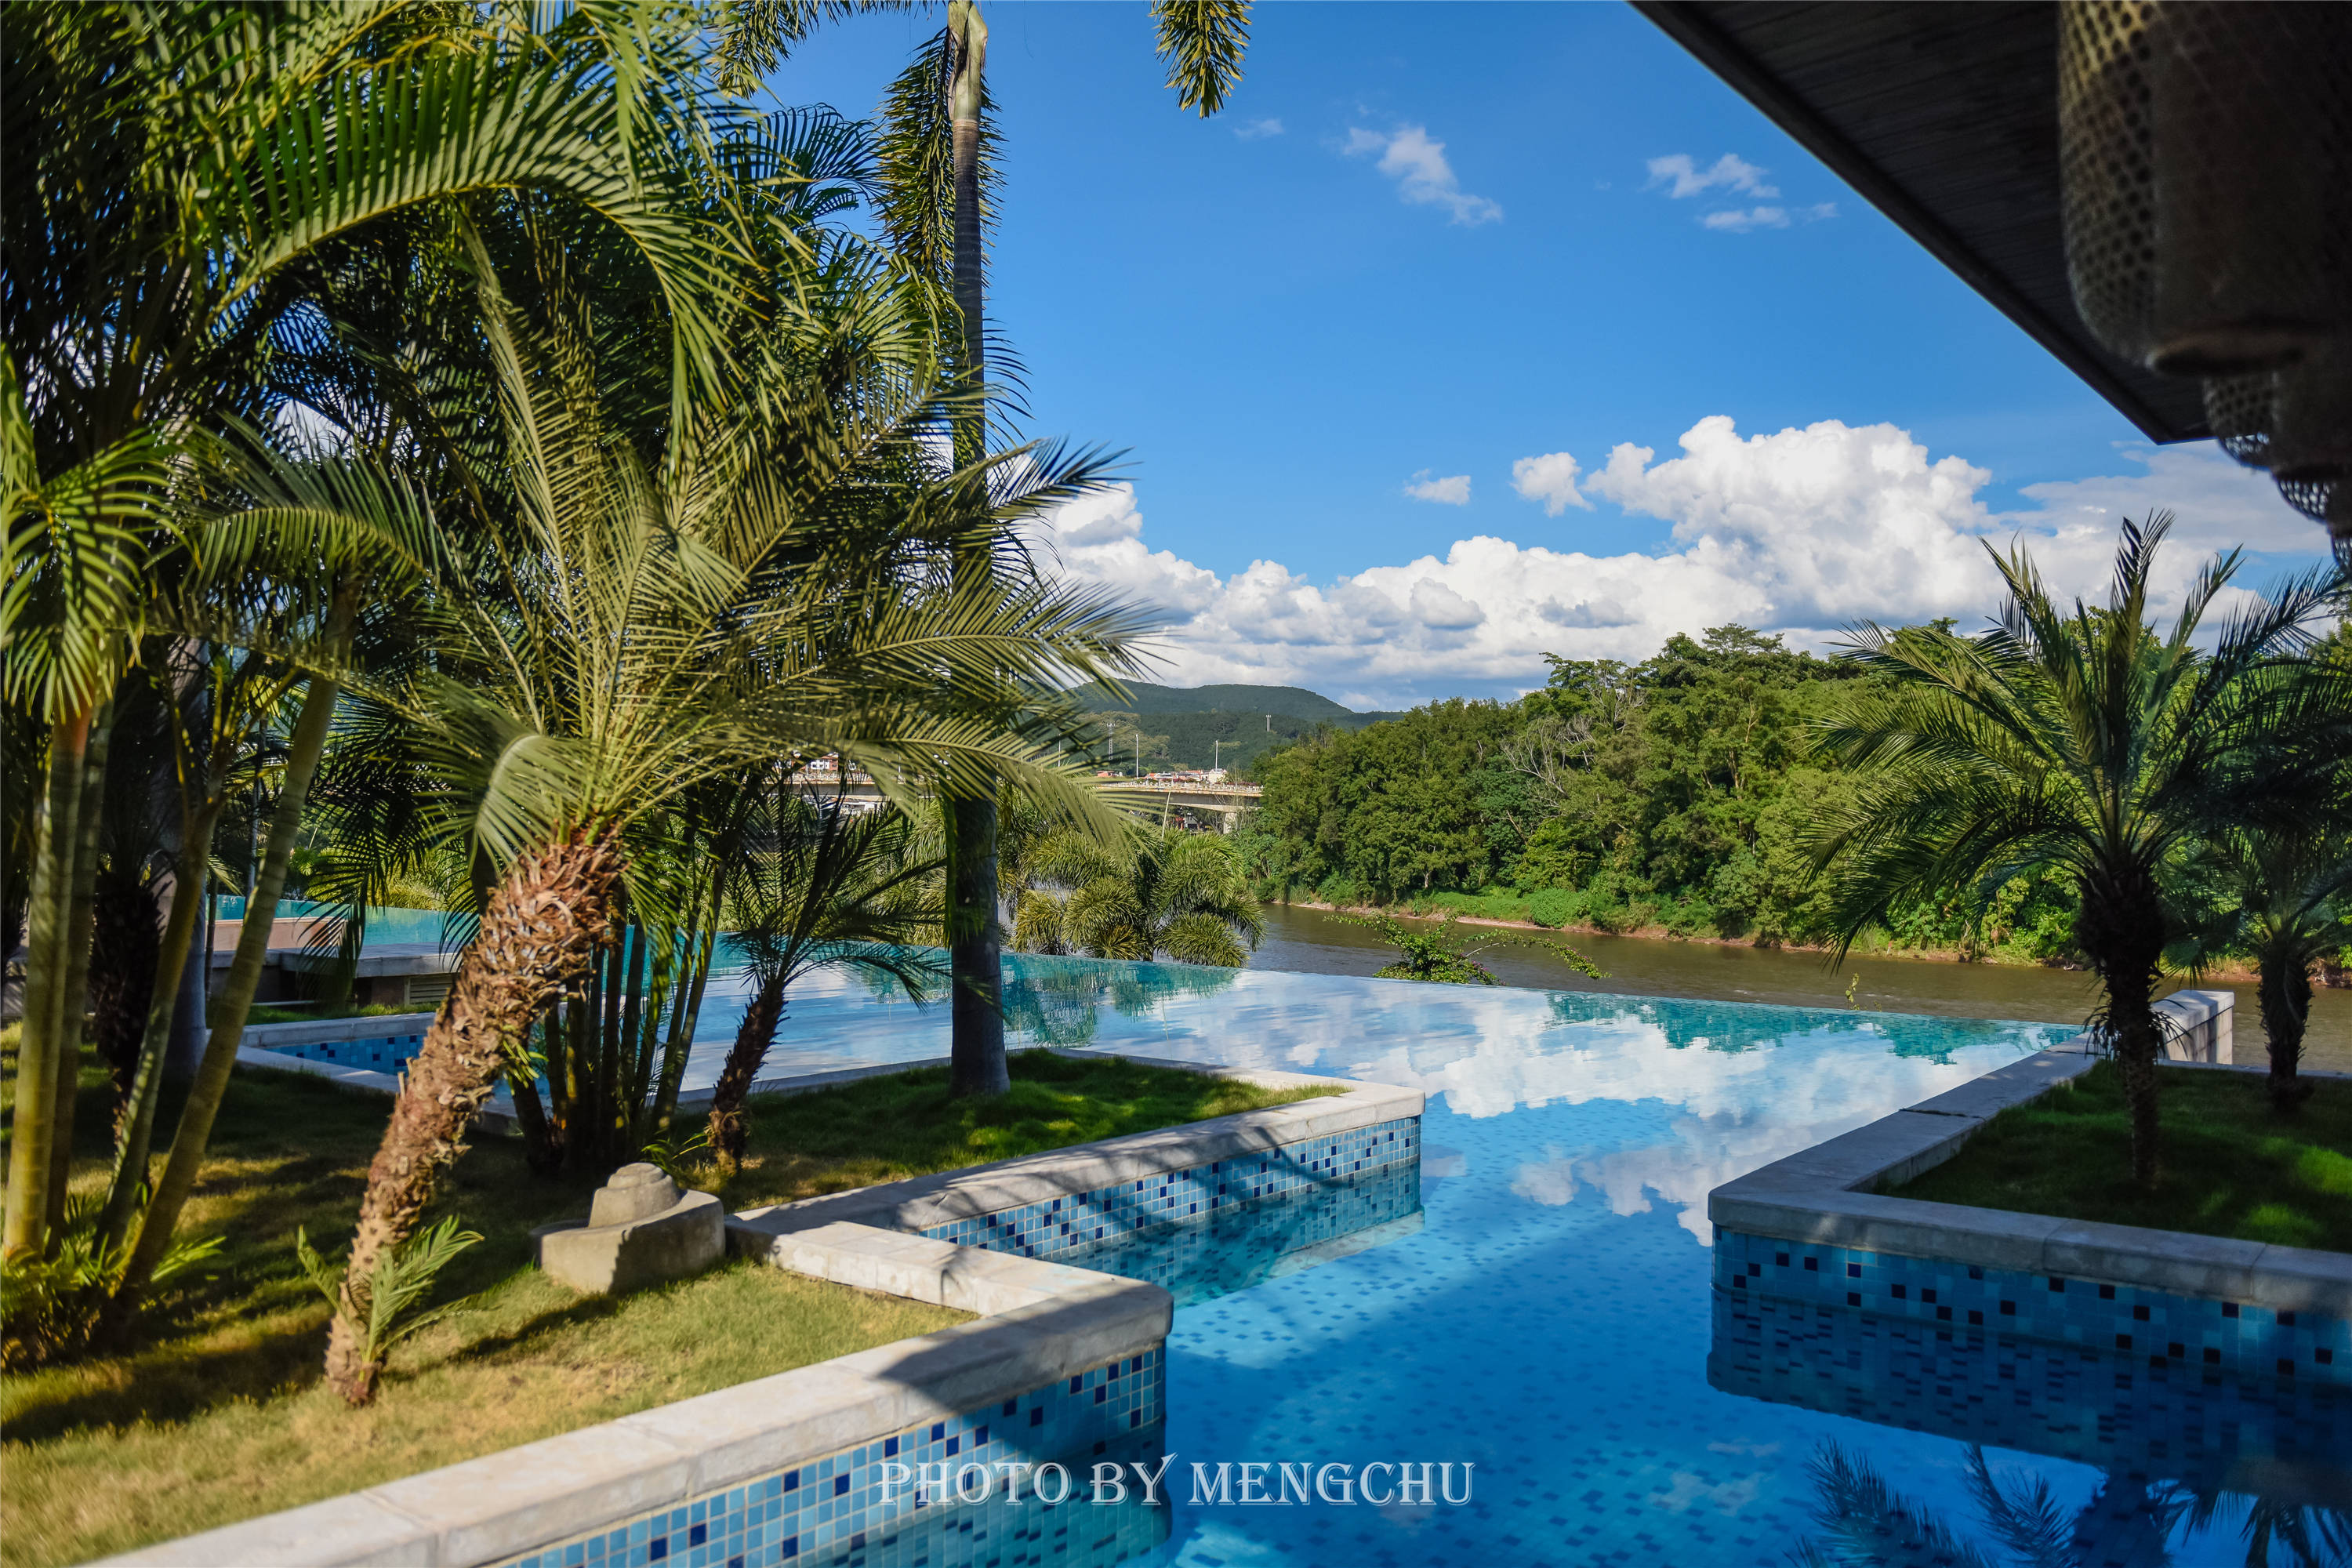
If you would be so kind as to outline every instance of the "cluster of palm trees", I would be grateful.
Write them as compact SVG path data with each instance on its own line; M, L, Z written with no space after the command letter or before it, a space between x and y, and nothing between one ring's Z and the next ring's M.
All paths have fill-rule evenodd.
M760 0L706 13L638 0L588 6L36 4L11 7L1 89L10 156L0 401L6 512L7 947L27 947L4 1236L13 1295L69 1286L118 1327L185 1249L179 1225L225 1094L297 850L311 893L346 910L344 959L388 888L430 886L465 943L457 973L394 1108L341 1275L328 1376L363 1402L381 1367L369 1293L409 1243L477 1109L503 1080L543 1168L594 1171L667 1136L721 928L740 925L763 986L736 1054L756 1067L791 978L814 962L897 964L898 943L943 926L955 952L961 1083L1003 1087L993 918L995 803L1018 798L1108 840L1124 831L1083 766L1083 716L1055 693L1134 671L1139 616L1117 600L1057 584L1022 547L1026 519L1102 481L1099 453L1013 440L985 363L980 287L983 27L967 0L887 99L882 131L825 111L755 113L740 97L835 5ZM268 786L236 953L209 1019L190 971L217 829ZM101 1205L67 1201L86 995L117 1089L113 1178ZM1169 5L1161 30L1188 103L1212 110L1238 68L1239 6ZM803 764L828 755L860 763L904 808L856 826L803 799ZM188 1079L175 1126L158 1126L167 1069ZM709 1138L740 1154L740 1093Z
M2062 605L2021 547L1995 558L2010 594L1992 628L1974 637L1938 626L1857 629L1847 651L1883 679L1823 735L1825 750L1861 776L1854 803L1822 824L1820 857L1837 869L1838 918L1849 942L1901 900L1973 887L1987 894L2022 871L2058 869L2079 894L2076 942L2104 991L2095 1026L2120 1068L2131 1119L2132 1178L2153 1185L2158 1172L2158 1073L2166 1037L2152 1003L2168 963L2194 968L2225 952L2251 951L2257 961L2273 1101L2287 1114L2310 1088L2296 1075L2315 961L2352 933L2352 662L2342 634L2318 635L2344 608L2345 580L2334 571L2307 574L2214 616L2242 563L2232 551L2200 572L2168 626L2152 615L2153 568L2172 521L2163 514L2124 526L2105 603Z

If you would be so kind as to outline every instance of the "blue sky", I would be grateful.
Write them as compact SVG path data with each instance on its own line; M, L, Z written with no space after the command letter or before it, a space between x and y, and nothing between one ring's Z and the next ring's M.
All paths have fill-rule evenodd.
M1976 537L2022 538L2061 582L2092 588L2119 514L2167 504L2184 513L2173 581L2226 542L2264 549L2249 581L2315 559L2320 532L2207 446L2150 452L2121 416L1631 8L1607 4L1264 4L1256 9L1244 80L1223 115L1202 122L1167 91L1141 5L994 2L987 67L1004 129L1005 189L989 308L1026 361L1034 430L1128 449L1128 489L1080 503L1040 528L1064 565L1163 608L1162 679L1296 681L1365 707L1451 694L1507 695L1541 681L1541 654L1642 658L1669 632L1738 618L1821 647L1847 621L1990 610L1997 596ZM777 99L865 114L940 12L834 24L775 73Z

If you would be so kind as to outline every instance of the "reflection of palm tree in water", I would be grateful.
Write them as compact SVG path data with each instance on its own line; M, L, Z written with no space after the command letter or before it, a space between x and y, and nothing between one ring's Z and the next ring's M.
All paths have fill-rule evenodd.
M1813 1518L1822 1536L1799 1542L1790 1560L1804 1568L2158 1568L2172 1562L2168 1542L2184 1521L2192 1533L2212 1528L2230 1493L2199 1494L2172 1483L2108 1473L2088 1503L2069 1521L2043 1478L2014 1495L2002 1491L1977 1446L1969 1447L1966 1479L1985 1535L2000 1544L1994 1555L1964 1539L1944 1520L1894 1490L1869 1461L1826 1442L1807 1466L1819 1498ZM2251 1500L2243 1526L2248 1568L2325 1568L2352 1564L2352 1516L2333 1509L2298 1506L2257 1497Z
M1239 970L1196 965L1007 954L1005 962L1004 1007L1006 1026L1042 1045L1070 1046L1088 1044L1096 1036L1100 1005L1107 1003L1125 1016L1146 1016L1165 1001L1177 996L1212 994L1233 984Z
M1241 971L1210 966L1008 953L1003 960L1004 1026L1040 1046L1083 1046L1095 1038L1100 1007L1106 1004L1126 1016L1146 1016L1171 997L1211 994L1232 985ZM867 992L880 1000L896 1001L907 997L905 987L888 974L862 974Z

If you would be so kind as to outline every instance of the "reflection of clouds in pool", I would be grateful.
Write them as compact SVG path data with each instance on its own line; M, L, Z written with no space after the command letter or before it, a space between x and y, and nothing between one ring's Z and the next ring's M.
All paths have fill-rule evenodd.
M1584 1145L1518 1166L1512 1190L1544 1207L1570 1205L1580 1184L1595 1190L1613 1215L1638 1215L1663 1202L1695 1238L1711 1240L1703 1199L1714 1186L1874 1118L1888 1106L1914 1103L2072 1031L2043 1026L1574 993L1439 985L1337 976L1012 956L1008 1017L1018 1041L1134 1050L1234 1066L1326 1073L1423 1089L1443 1111L1486 1121L1520 1109L1612 1102L1655 1105L1674 1114L1643 1124L1628 1147ZM773 1069L945 1055L946 1009L913 1007L886 982L877 989L854 977L820 975L795 988ZM741 1009L742 986L716 984L702 1030L688 1083L709 1082ZM1856 1055L1871 1058L1865 1085L1856 1082Z

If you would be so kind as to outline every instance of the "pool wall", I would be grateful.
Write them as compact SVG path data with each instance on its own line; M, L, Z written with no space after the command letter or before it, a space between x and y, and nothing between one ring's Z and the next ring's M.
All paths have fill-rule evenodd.
M1166 1539L1171 1510L1144 1504L1132 1468L1119 1506L1096 1506L1087 1494L1097 1465L1156 1465L1163 1453L1166 1347L1173 1298L1160 1285L1054 1262L1043 1255L1164 1226L1202 1224L1252 1201L1297 1202L1321 1187L1344 1199L1419 1163L1420 1092L1289 1074L1223 1071L1270 1087L1332 1085L1339 1094L729 1217L732 1250L793 1272L979 1313L976 1321L320 1502L107 1559L110 1565L284 1568L413 1562L445 1568L747 1568L751 1563L896 1564L984 1561L1113 1564ZM1066 1466L1075 1488L1064 1505L917 1499L908 1479L922 1465L991 1467L1052 1460ZM1090 1237L1036 1215L1082 1212L1095 1217ZM971 1245L922 1231L974 1236Z
M2352 1396L2308 1378L2245 1377L2132 1352L2043 1342L2016 1335L1717 1291L1707 1381L1724 1392L1993 1447L2039 1454L2120 1473L2178 1478L2208 1493L2258 1479L2264 1496L2302 1505L2352 1508Z
M2000 1110L2028 1102L2088 1070L2098 1058L2081 1037L1719 1186L1709 1194L1715 1288L1724 1294L1912 1320L1934 1329L1988 1331L2136 1358L2147 1365L2336 1384L2352 1383L2352 1257L2308 1249L1891 1197L1883 1193L1949 1158ZM2185 993L2186 1037L2227 1060L2229 993Z

